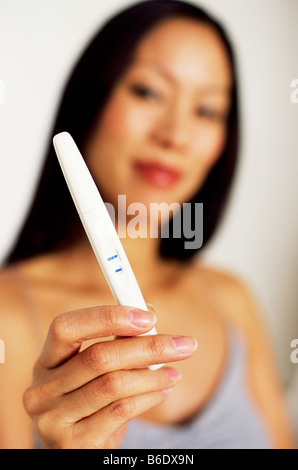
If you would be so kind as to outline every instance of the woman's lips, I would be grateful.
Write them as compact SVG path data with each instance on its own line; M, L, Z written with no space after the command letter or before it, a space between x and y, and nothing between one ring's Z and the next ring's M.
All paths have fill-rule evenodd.
M138 161L134 163L134 168L138 174L140 176L148 182L154 185L161 187L165 187L174 185L181 177L181 173L174 169L168 167L162 164L154 162L144 162Z

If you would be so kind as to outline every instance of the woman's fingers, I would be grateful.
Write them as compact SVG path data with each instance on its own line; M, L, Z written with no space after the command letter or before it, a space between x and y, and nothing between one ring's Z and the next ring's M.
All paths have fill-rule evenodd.
M168 394L167 391L156 391L132 397L119 399L111 404L90 416L81 420L72 427L72 432L71 447L77 448L76 442L80 442L80 448L105 448L108 440L123 424L136 417L144 413L153 407L161 403L167 398Z
M127 370L147 367L148 365L182 360L192 355L198 345L193 337L176 337L165 335L149 335L147 336L126 338L103 342L97 342L73 357L66 363L57 368L51 375L51 390L56 396L72 392L72 391L81 387L97 377L107 373L123 369Z
M155 335L138 336L150 331L155 323L155 318L152 312L139 310L128 307L115 305L89 308L63 314L55 318L51 325L42 353L35 366L33 384L24 392L24 405L27 412L32 418L44 446L49 447L75 448L90 447L100 448L105 446L109 439L112 439L126 422L162 402L167 396L166 390L174 386L177 380L174 369L165 367L156 371L148 370L148 365L178 361L191 356L197 345L195 340L190 337ZM103 339L80 351L82 343L87 340L98 340ZM108 338L112 336L122 337L112 340Z
M115 335L118 336L131 336L141 334L151 330L157 319L151 311L145 311L123 306L113 305L110 306L98 306L66 313L55 318L51 324L44 347L38 362L39 366L49 369L56 367L66 361L78 351L83 341L93 339Z
M163 402L168 397L168 390L160 390L147 393L136 396L121 398L105 407L75 423L67 423L65 420L61 421L61 417L57 417L57 410L55 409L44 412L34 417L35 427L42 443L43 448L77 449L108 448L108 444L121 429L125 432L124 425L130 420L147 411L151 408Z
M84 386L73 392L63 396L56 410L57 414L57 420L63 414L63 419L67 422L74 423L90 415L95 413L99 410L120 399L152 392L171 388L176 384L180 377L179 372L175 369L169 367L154 371L145 369L126 371L122 370L105 374L88 383Z

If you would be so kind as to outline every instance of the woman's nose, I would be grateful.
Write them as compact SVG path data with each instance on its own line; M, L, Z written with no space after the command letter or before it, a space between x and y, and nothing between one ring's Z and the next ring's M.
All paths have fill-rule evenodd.
M155 141L164 148L179 150L184 150L190 144L190 128L189 115L183 104L175 104L166 108L160 118L155 123L153 134Z

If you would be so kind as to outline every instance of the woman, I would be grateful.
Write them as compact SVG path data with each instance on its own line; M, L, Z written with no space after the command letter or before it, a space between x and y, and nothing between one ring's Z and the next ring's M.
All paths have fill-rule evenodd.
M267 338L251 297L239 280L195 261L196 250L184 248L185 238L123 238L122 242L146 301L156 306L158 335L135 337L151 329L156 320L152 307L146 312L116 305L80 224L50 144L44 169L34 203L18 242L1 277L1 298L5 313L0 326L6 345L7 365L1 370L6 388L1 391L1 447L35 447L35 436L44 448L153 448L292 447L292 440L282 392L274 367ZM150 1L135 5L113 18L93 40L78 63L66 87L52 134L65 130L71 133L81 150L105 201L117 208L119 194L126 195L126 203L141 202L149 209L150 202L204 204L204 248L217 227L228 195L235 167L238 137L238 122L235 66L232 51L225 33L217 22L197 7L180 2ZM146 367L154 363L165 363L165 367L154 371ZM116 216L115 225L119 232L121 221ZM33 362L33 379L29 387ZM127 338L114 339L114 335Z

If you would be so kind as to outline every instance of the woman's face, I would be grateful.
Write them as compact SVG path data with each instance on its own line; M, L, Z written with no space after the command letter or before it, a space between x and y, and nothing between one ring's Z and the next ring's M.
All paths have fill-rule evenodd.
M220 155L226 138L226 120L230 103L231 72L225 50L219 38L211 28L190 19L168 19L151 30L139 44L132 63L117 83L95 127L86 149L86 154L89 167L102 193L104 200L111 202L116 206L118 194L125 194L127 205L133 202L141 202L145 204L152 202L181 203L188 201L204 181L209 171Z

